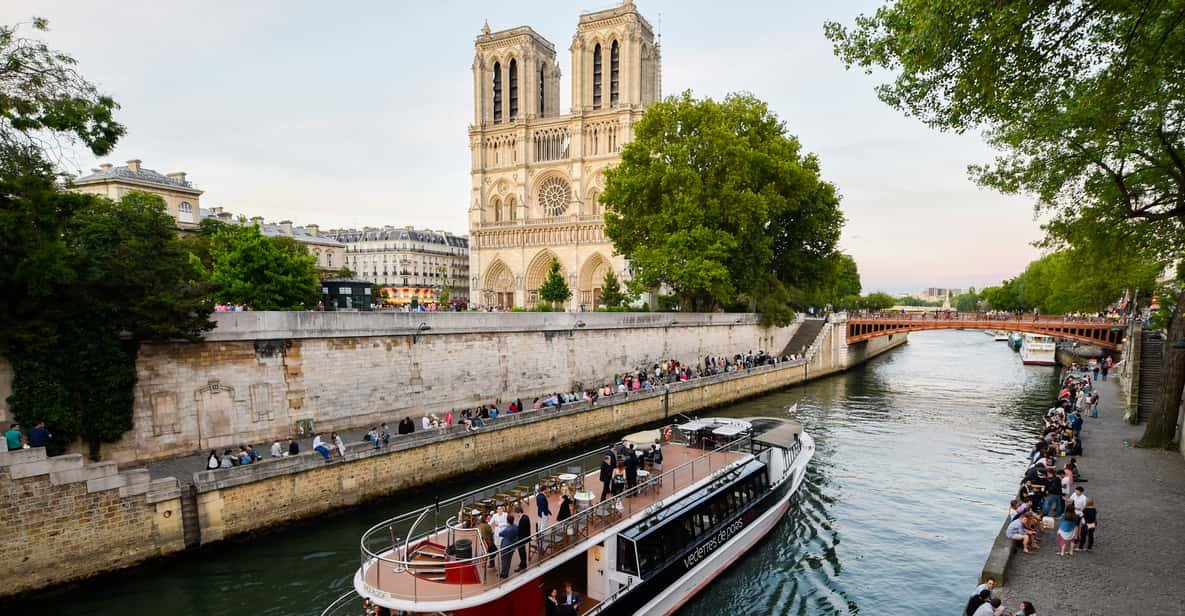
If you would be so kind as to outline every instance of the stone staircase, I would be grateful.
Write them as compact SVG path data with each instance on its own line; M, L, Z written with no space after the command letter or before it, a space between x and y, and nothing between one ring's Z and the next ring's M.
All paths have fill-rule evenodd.
M1142 422L1146 420L1158 401L1161 387L1164 347L1164 340L1159 331L1144 330L1142 333L1139 372L1138 407L1138 421Z
M779 356L790 355L796 353L803 352L804 348L809 347L813 344L826 323L826 319L807 318L802 321L797 330L781 352Z

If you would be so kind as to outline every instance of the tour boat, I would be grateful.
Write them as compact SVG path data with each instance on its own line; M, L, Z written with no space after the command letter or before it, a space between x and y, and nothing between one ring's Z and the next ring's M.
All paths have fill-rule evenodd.
M361 539L361 565L353 579L354 592L338 600L325 614L355 613L364 599L379 613L443 614L457 616L533 616L546 614L547 594L570 583L583 600L577 614L672 614L774 528L790 508L815 449L813 438L793 420L762 418L751 422L720 419L696 420L654 432L661 444L662 465L639 471L637 486L600 501L599 463L609 448L593 451L375 525ZM517 548L487 551L476 524L489 510L521 504L534 532L526 541L528 566L519 571L520 556L513 554L513 570L507 578L500 577L502 555ZM536 498L542 489L553 515L550 525L538 529ZM573 494L572 517L555 522L563 493Z
M1040 365L1051 366L1056 365L1056 344L1053 338L1045 335L1026 333L1020 351L1022 362L1027 365Z

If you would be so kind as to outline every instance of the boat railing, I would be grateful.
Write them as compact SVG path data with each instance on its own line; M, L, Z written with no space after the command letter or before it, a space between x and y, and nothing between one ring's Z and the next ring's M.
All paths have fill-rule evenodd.
M366 616L366 611L363 598L358 595L354 590L350 590L335 600L321 612L321 616Z
M400 517L378 524L364 534L361 541L361 580L370 596L395 600L426 601L458 600L488 592L516 579L523 572L516 572L505 579L499 576L503 558L518 559L515 555L522 546L530 553L528 571L552 559L569 554L570 548L646 509L662 507L659 501L632 498L640 494L654 492L670 494L712 476L727 465L733 453L751 445L751 436L727 443L653 477L614 497L594 504L595 493L583 493L585 508L565 520L555 522L510 546L487 551L467 558L457 558L450 554L444 562L444 581L425 579L415 573L413 560L419 547L440 540L439 526L431 532L406 535L403 545L392 546L385 538L385 529L397 524ZM456 503L486 492L479 490L444 503Z

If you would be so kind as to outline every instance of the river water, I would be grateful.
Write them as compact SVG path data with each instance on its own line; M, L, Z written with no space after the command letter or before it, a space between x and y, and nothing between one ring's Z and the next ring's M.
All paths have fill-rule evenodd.
M797 417L816 438L817 451L795 510L756 547L687 604L685 616L736 614L901 614L955 613L971 592L1006 509L1010 492L1023 470L1023 456L1039 431L1042 408L1055 394L1056 376L1053 368L1023 366L1015 353L982 333L949 331L913 334L908 344L847 373L734 405L717 413L744 416L784 414L787 406L798 403ZM4 613L63 613L105 616L163 613L170 616L271 615L314 615L350 588L361 532L376 522L426 504L436 492L444 497L492 482L491 476L472 476L414 495L408 495L241 540L229 541L176 557L25 597ZM498 475L540 465L541 459L498 471ZM60 546L65 558L71 547Z

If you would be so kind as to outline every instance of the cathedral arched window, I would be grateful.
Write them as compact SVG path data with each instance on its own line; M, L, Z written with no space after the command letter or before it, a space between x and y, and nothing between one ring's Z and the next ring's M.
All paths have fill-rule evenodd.
M509 91L509 117L511 121L518 117L518 90L517 67L517 63L516 59L511 59L509 63L508 73Z
M493 121L499 124L502 120L502 80L500 63L496 62L493 67Z
M507 197L506 202L507 213L506 220L515 220L517 216L515 209L516 203L515 196L512 194Z
M618 104L619 96L619 44L615 39L611 46L611 64L610 87L610 106L614 107Z
M502 220L502 215L501 202L496 197L492 202L492 206L494 221L498 222Z
M595 45L593 52L593 109L599 109L602 101L602 49L599 43Z

